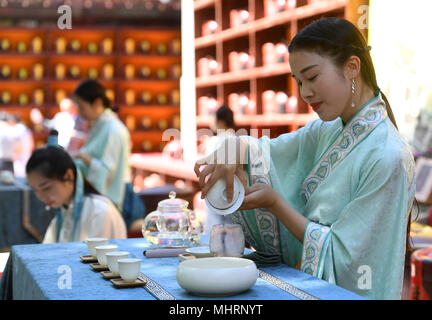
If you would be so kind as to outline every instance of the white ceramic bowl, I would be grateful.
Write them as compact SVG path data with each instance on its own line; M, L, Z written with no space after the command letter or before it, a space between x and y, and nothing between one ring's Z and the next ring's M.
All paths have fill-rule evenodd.
M114 252L110 252L106 253L106 255L107 265L110 271L115 275L119 275L118 264L118 260L121 259L128 258L129 256L129 252L121 251L116 251Z
M99 246L95 247L97 259L99 264L102 266L106 266L107 264L106 257L106 253L110 252L117 251L118 247L117 245L102 245L104 246Z
M90 238L86 240L88 247L89 253L95 258L97 258L96 253L95 247L98 246L107 245L107 241L109 241L105 238Z
M141 259L131 258L127 258L125 259L119 259L118 262L119 269L119 273L122 279L127 282L134 282L138 277L140 273L140 271Z
M254 285L258 277L258 270L254 262L248 259L231 257L210 257L196 259L186 260L180 263L177 269L177 281L182 288L194 294L204 296L228 296L237 294L249 289Z

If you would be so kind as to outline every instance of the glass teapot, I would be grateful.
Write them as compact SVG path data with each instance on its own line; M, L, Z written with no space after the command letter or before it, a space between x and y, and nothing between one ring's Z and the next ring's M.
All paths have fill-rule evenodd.
M142 227L142 232L145 239L154 245L167 246L189 246L199 241L202 233L202 221L197 217L193 211L188 209L188 202L182 199L176 198L176 193L172 190L169 195L169 199L159 201L157 210L152 212L145 217Z

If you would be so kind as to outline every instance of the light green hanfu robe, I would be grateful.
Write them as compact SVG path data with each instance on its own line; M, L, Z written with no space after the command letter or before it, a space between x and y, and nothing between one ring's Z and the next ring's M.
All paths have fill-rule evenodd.
M83 161L78 160L77 164L87 179L101 194L106 196L111 199L118 208L122 208L125 190L125 184L131 181L131 175L129 163L130 151L130 136L128 130L110 109L106 109L91 127L90 131L85 144L80 150L80 152L88 154L93 158L89 167L85 165Z
M383 99L380 94L368 103L344 126L340 118L327 122L316 120L295 132L282 135L275 139L242 137L242 142L248 142L247 172L250 183L268 183L296 210L309 219L302 244L268 211L264 209L242 211L231 215L234 222L242 225L246 239L257 251L270 256L277 256L282 263L294 268L298 266L305 272L368 298L375 299L400 299L403 279L405 255L407 221L413 202L415 189L414 160L408 144L402 139L388 117Z

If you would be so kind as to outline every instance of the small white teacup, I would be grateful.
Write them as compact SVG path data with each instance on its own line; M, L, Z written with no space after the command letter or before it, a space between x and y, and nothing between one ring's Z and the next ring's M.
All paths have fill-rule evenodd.
M118 262L119 269L119 273L122 279L126 282L134 282L138 277L140 273L140 271L141 259L131 258L127 258L125 259L119 259Z
M107 265L109 269L112 273L114 275L119 275L119 271L118 260L120 259L124 259L129 257L129 252L121 251L118 251L114 252L110 252L106 253L106 257Z
M89 253L95 258L97 258L96 253L95 247L98 246L107 245L107 241L109 241L105 238L89 238L86 240L88 247Z
M102 245L104 246L99 246L95 247L96 251L97 258L98 262L101 266L107 266L106 253L110 252L117 251L118 247L117 245Z

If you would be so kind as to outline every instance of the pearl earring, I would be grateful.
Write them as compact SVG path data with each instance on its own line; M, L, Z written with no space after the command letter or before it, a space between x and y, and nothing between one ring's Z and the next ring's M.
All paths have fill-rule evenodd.
M353 77L352 82L352 100L351 107L353 107L354 109L355 105L354 101L355 87L355 81Z

